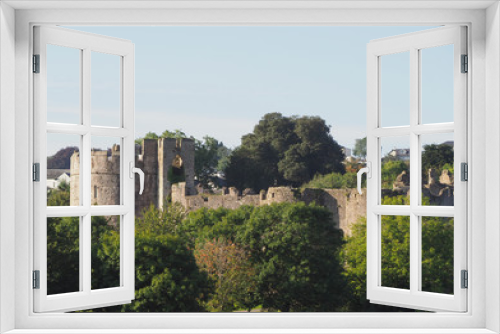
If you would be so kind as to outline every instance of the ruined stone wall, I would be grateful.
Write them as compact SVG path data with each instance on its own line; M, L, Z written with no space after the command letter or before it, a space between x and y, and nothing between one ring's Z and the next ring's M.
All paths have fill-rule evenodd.
M144 210L148 209L151 204L156 205L158 202L158 141L155 139L145 139L140 147L136 148L135 161L135 166L141 169L145 173L144 186L144 190L142 195L139 195L140 186L139 179L139 175L136 174L135 179L135 210L136 216L140 216Z
M194 148L194 140L185 138L180 139L170 138L159 138L158 143L158 207L162 209L164 201L171 195L171 184L168 180L168 172L177 156L181 158L184 170L186 183L186 190L187 194L192 195L196 194L196 191L194 183Z
M226 194L208 194L186 195L185 190L185 183L180 183L172 185L172 202L182 204L188 212L202 208L216 209L221 207L231 209L236 209L243 205L250 205L254 206L269 205L275 203L291 203L302 201L308 204L313 202L324 207L332 213L332 224L337 228L341 229L345 234L350 235L351 233L350 225L354 223L361 217L366 217L366 190L362 195L358 194L356 189L304 189L301 193L300 190L286 187L270 187L267 192L263 191L258 195L241 195L233 188Z
M197 194L194 184L194 140L190 139L179 140L167 138L160 139L145 139L141 146L137 145L135 152L135 166L143 170L145 177L145 181L143 194L139 195L140 184L138 175L135 176L135 207L136 215L139 215L152 204L162 208L164 202L170 194L171 186L167 179L168 170L171 166L174 159L177 155L181 157L185 173L187 187L186 194ZM120 148L117 144L111 151L111 156L105 151L91 151L91 205L120 205ZM70 183L70 205L80 205L80 154L76 152L71 156ZM125 166L124 171L129 167Z
M310 189L308 188L303 191L301 199L308 204L313 202L324 207L332 213L332 222L336 228L341 229L345 235L351 235L351 225L356 223L360 217L366 217L367 200L366 195L366 188L363 192L363 194L359 194L356 189Z
M261 205L260 200L260 195L249 195L241 196L235 188L230 188L228 193L216 194L206 194L186 195L186 183L183 182L172 185L172 202L181 204L189 211L193 211L203 207L208 208L215 209L219 208L236 209L244 205L249 205L256 206Z

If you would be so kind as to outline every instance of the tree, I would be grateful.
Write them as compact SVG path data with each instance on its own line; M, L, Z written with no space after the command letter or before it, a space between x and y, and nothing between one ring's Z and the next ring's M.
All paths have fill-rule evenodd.
M240 188L252 188L256 190L266 189L271 186L280 185L298 186L310 180L317 174L325 174L333 172L344 173L345 169L342 163L344 156L340 147L330 134L330 127L326 125L325 121L319 117L301 116L286 117L279 113L270 113L265 115L254 128L253 132L242 137L242 145L233 151L228 165L225 171L228 184Z
M317 188L326 189L357 188L357 177L356 173L349 172L344 174L336 173L332 173L324 175L317 175L309 182L302 187L304 188ZM363 186L365 186L366 181L363 179Z
M71 169L71 157L74 152L79 152L79 147L70 146L61 149L52 156L47 158L47 169Z
M341 305L342 300L340 292L345 288L345 283L341 274L342 266L339 257L339 253L342 242L340 232L333 227L330 214L326 209L313 205L307 205L303 203L284 203L259 207L255 207L247 221L238 232L237 243L248 247L251 251L251 259L255 264L258 274L258 281L259 303L266 309L273 310L301 312L311 312L315 311L328 312L336 311Z
M214 138L208 136L204 136L203 141L195 140L195 175L202 186L206 189L211 189L211 187L215 182L217 169L219 161L219 148L223 145Z
M422 291L453 294L453 218L433 217L422 217ZM366 298L366 218L362 218L351 227L352 235L347 237L343 249L345 267L344 274L348 281L348 287L345 291L345 311L408 311L408 310L372 304ZM388 287L409 288L409 263L410 259L409 252L410 241L409 234L410 225L408 216L382 216L382 242L381 246L382 254L382 285ZM409 205L409 198L405 196L396 196L394 197L383 197L382 205Z
M79 217L66 217L62 218L56 217L51 218L47 218L47 295L79 291L79 243L80 245L79 237L80 233L79 228L80 224Z
M59 187L55 189L51 189L47 191L47 206L69 206L70 204L70 185L63 181L57 186Z
M392 189L394 181L396 181L397 176L401 174L404 170L409 174L409 164L406 162L398 160L391 160L387 161L383 161L382 164L381 172L382 184L382 188Z
M151 132L146 133L146 134L143 138L139 138L135 140L135 143L138 144L142 144L143 140L146 139L158 139L159 137L156 133L149 131Z
M187 138L187 136L184 132L179 129L175 129L173 132L166 130L162 133L160 137L163 138L173 138L178 139ZM192 136L191 138L193 138Z
M206 271L209 277L213 282L216 289L207 304L209 311L215 311L230 312L241 308L251 310L256 292L257 287L256 272L250 261L250 254L240 246L222 237L220 237L197 244L195 251L195 257L198 265L202 270Z
M432 168L437 170L440 174L445 165L449 165L453 166L454 160L454 146L444 143L437 145L435 144L425 145L422 154L422 172L423 182L427 182L428 178L428 170Z
M355 144L353 151L353 154L356 156L360 157L365 158L367 154L367 137L365 137L361 139L356 139Z

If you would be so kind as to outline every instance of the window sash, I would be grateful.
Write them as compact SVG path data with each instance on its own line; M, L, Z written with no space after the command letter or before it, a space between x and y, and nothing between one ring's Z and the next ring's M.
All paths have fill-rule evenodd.
M40 73L34 74L34 107L35 111L34 144L34 161L40 162L40 182L34 183L34 270L40 270L40 289L33 289L35 312L71 311L127 303L134 299L134 283L135 279L134 258L135 182L129 176L128 172L135 162L133 86L133 55L134 48L131 42L67 29L41 26L34 28L34 54L40 54ZM47 83L46 48L48 44L68 47L80 50L80 97L80 124L47 123ZM52 295L47 295L47 221L48 217L79 217L79 251L80 255L79 272L80 290L76 292ZM64 207L47 207L46 177L47 173L47 154L46 140L49 133L78 135L80 139L80 164L79 191L80 205ZM120 97L120 127L116 128L93 126L91 122L90 92L91 88L91 55L93 51L116 55L120 57L121 78ZM91 260L92 234L91 217L118 215L120 219L120 286L104 289L92 290L91 284L92 266ZM118 137L121 145L120 154L120 205L93 206L91 202L91 139L93 135Z
M467 185L457 177L454 183L454 207L433 207L420 205L418 200L421 196L421 146L420 135L438 133L454 133L454 166L458 173L461 162L467 162L467 75L460 73L461 54L467 54L465 39L467 28L455 26L440 28L373 41L368 44L367 59L368 78L367 87L368 98L367 119L367 161L371 161L372 175L367 184L367 297L372 303L434 311L452 311L465 312L467 308L467 290L461 288L460 272L467 269ZM420 124L420 49L454 44L454 123ZM448 295L421 291L422 270L421 263L421 240L420 219L425 216L454 217L454 295ZM381 128L380 77L381 56L408 51L410 56L410 126ZM381 215L410 216L410 290L382 287L382 254ZM381 205L381 138L390 136L410 136L410 205L404 206Z

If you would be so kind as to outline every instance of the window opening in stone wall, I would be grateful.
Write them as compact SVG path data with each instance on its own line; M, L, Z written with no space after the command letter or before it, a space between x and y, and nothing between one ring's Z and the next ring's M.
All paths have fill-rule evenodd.
M370 40L431 28L421 27L70 27L79 30L127 39L135 43L136 93L136 132L135 165L145 172L145 192L139 197L136 179L136 294L133 303L92 310L98 312L375 312L413 310L370 304L366 297L366 190L362 196L356 190L356 172L364 166L366 153L366 45ZM422 186L422 201L427 205L453 205L453 135L422 137L422 185L409 185L409 138L388 137L381 140L381 197L383 205L409 205L410 186ZM78 140L64 142L60 140L48 143L47 202L56 205L78 205L80 198ZM92 147L92 205L116 205L120 203L120 138L95 137ZM433 251L429 245L436 243L435 232L444 240L453 239L453 219L426 216L422 221L426 276L424 284L427 291L450 293L450 265L453 272L449 243ZM382 216L383 286L396 287L408 286L408 216ZM91 283L98 288L117 286L120 221L118 217L94 217L98 242L91 249L99 280ZM404 112L408 107L407 56L403 54L382 69L387 73L382 84L390 88L382 94L383 126L400 125L407 121ZM116 59L96 54L96 99L93 103L92 124L116 124ZM62 122L69 116L59 84L69 76L56 72L47 85L60 99L61 106L50 111L54 120ZM426 121L448 119L452 105L445 101L437 110L429 101L436 97L432 90L425 90ZM55 290L59 278L74 275L77 268L54 262L66 258L53 256L48 280ZM427 72L442 71L445 81L448 68L439 49L435 55L439 61L425 63ZM74 219L51 219L51 230L58 231L56 223L71 232L78 227ZM76 237L64 241L68 254L78 253ZM61 237L55 234L48 239L50 248ZM73 281L68 281L67 291L77 290Z

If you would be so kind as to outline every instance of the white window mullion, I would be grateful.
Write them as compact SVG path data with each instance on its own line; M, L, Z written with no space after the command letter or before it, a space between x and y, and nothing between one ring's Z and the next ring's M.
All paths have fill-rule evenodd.
M80 275L84 293L90 294L91 290L91 272L92 274L91 251L92 244L91 231L92 231L90 210L91 202L91 136L90 132L91 120L91 67L91 51L88 47L83 49L82 82L82 123L87 132L83 135L80 156L80 201L86 213L82 218L82 238L80 241L80 257L82 261L81 267L82 271Z
M410 135L410 208L412 212L410 215L410 289L411 293L416 293L419 289L421 272L420 267L421 260L420 257L420 244L419 231L419 218L413 212L419 203L420 191L420 185L418 181L419 171L418 161L419 149L419 136L414 131L419 123L419 102L420 98L419 89L419 73L420 69L419 60L419 50L415 48L409 49L410 57L410 86L410 126L411 130Z
M380 205L380 194L378 193L380 177L375 177L380 174L380 141L375 132L380 123L380 116L378 112L380 106L379 91L380 75L379 77L380 59L375 55L370 53L370 48L369 46L367 61L367 88L368 100L374 102L367 104L367 162L371 162L372 173L372 177L367 179L367 235L372 235L376 237L367 239L367 298L371 299L371 294L381 282L380 270L381 264L380 239L380 220L374 209Z

